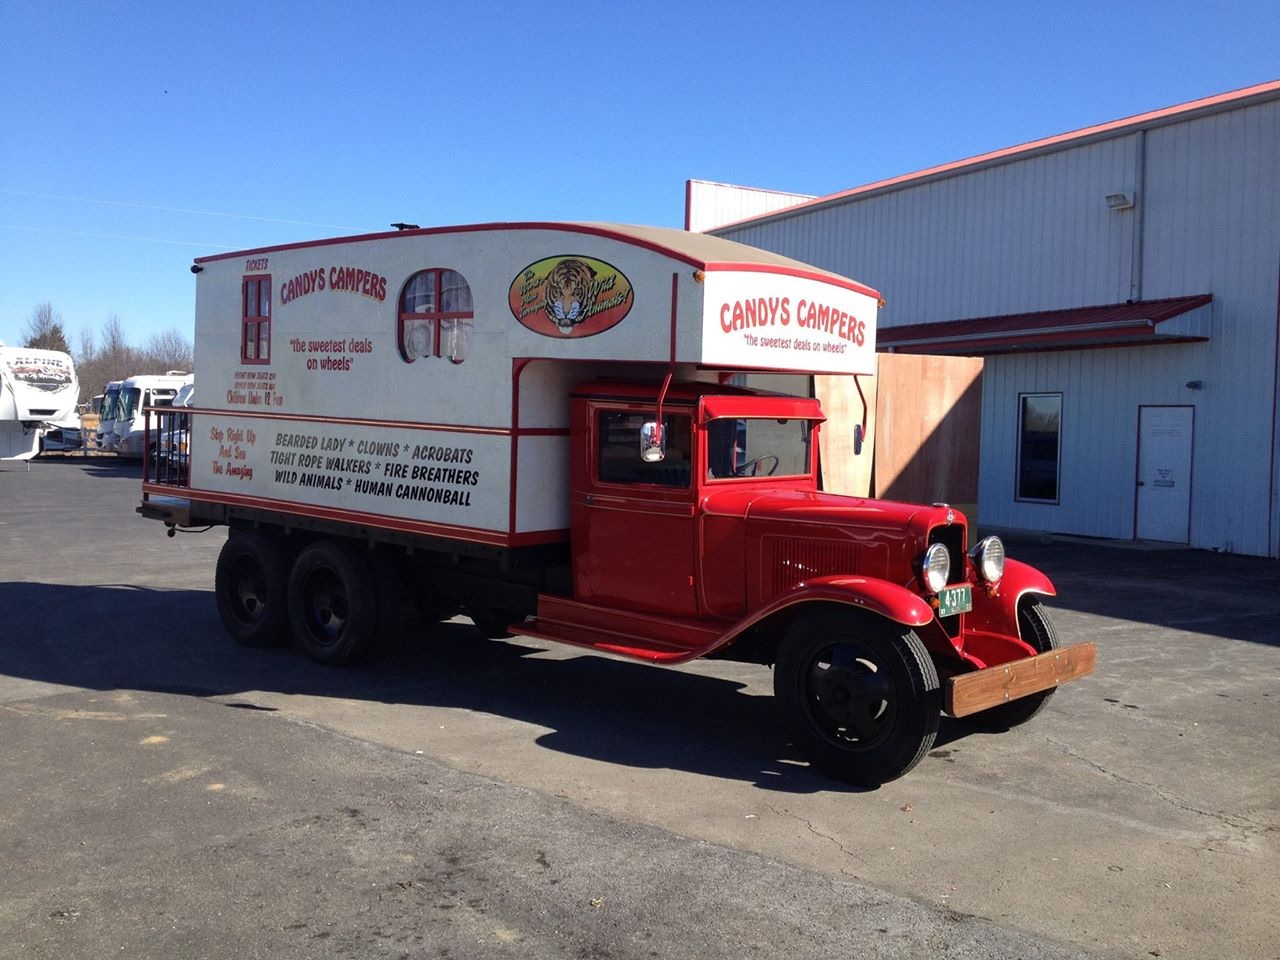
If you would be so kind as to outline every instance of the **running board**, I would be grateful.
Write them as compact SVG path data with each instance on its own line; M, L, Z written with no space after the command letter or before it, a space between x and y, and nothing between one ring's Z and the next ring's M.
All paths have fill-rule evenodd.
M676 664L697 658L713 647L722 636L721 631L685 621L614 608L605 608L541 594L536 617L509 625L508 630L514 634L598 650L653 663Z

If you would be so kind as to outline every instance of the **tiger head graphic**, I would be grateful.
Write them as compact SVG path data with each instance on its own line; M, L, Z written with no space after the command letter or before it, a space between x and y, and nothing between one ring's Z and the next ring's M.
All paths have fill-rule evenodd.
M583 260L571 258L560 261L547 276L545 283L545 312L562 334L568 335L574 327L588 320L594 300L593 281L597 273Z

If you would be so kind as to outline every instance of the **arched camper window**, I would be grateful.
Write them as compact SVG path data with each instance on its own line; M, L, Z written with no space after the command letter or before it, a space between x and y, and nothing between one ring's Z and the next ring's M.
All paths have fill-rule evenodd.
M451 269L433 268L414 273L406 282L400 295L397 336L401 355L408 363L426 357L447 357L454 363L462 363L468 355L474 320L472 297L469 286L461 274Z

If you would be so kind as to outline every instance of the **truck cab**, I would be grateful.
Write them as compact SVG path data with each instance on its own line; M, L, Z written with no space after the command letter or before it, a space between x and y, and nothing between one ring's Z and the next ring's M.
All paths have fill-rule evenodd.
M883 782L911 769L932 742L939 711L993 728L1018 725L1038 713L1058 683L1092 670L1092 645L1062 651L1040 599L1055 593L1048 577L1007 557L998 537L971 543L966 516L946 504L917 505L828 493L820 490L822 411L817 401L706 382L675 383L662 395L655 382L597 381L576 387L571 396L573 462L570 487L573 596L542 598L537 617L511 626L514 632L667 663L714 655L775 666L775 690L793 735L818 767L852 782Z

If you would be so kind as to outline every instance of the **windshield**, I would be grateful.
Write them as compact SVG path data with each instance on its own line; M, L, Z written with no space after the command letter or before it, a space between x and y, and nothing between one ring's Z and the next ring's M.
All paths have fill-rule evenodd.
M138 388L122 388L120 392L115 420L128 420L133 418L138 410L142 391Z
M807 476L811 473L810 439L811 422L803 419L782 420L761 418L719 419L710 422L707 429L707 480L717 479L772 476L785 477Z
M103 397L100 413L100 421L106 421L118 419L117 411L118 411L120 387L116 386L107 389Z

